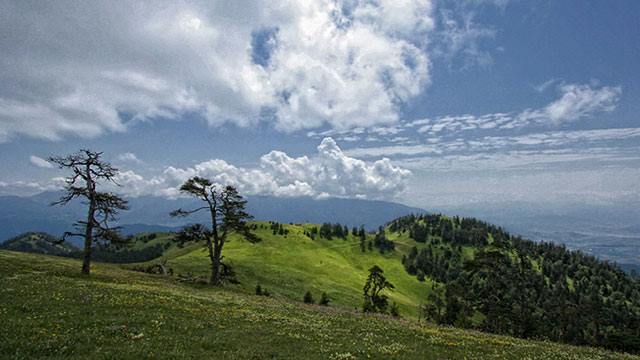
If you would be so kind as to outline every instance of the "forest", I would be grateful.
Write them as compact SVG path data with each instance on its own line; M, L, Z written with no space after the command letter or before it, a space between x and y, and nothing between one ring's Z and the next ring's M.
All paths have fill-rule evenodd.
M544 338L573 344L590 345L635 352L640 351L640 283L638 279L624 272L615 265L553 243L529 241L510 234L501 228L475 219L455 217L451 218L436 214L403 216L389 224L389 231L406 233L418 243L402 260L407 272L420 278L428 277L436 280L437 284L423 306L423 315L434 322L525 338ZM471 250L473 257L464 255Z

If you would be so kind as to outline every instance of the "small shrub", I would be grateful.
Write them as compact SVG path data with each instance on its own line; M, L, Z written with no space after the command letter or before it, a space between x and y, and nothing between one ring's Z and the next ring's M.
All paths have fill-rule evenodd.
M323 292L319 301L318 304L322 306L328 306L331 300L330 299L326 293L327 292Z
M312 304L315 303L315 302L312 295L310 291L307 291L304 296L303 299L304 303L308 304Z
M256 295L260 296L264 296L268 297L272 295L270 293L266 288L262 288L260 284L259 283L256 287L255 292Z
M400 317L399 308L397 304L398 303L393 302L391 306L389 311L390 315L397 318Z

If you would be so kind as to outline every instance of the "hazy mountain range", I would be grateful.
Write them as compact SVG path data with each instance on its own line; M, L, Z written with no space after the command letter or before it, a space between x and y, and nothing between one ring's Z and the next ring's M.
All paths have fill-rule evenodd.
M547 207L518 203L500 203L489 205L436 209L411 207L391 202L349 199L282 198L266 196L248 196L248 211L258 220L272 220L280 222L339 222L350 227L364 225L369 231L404 214L426 212L442 212L450 215L471 216L494 223L532 240L545 240L565 244L571 249L581 250L607 260L618 262L626 268L640 268L640 208L631 204L612 206L573 206L555 207L551 210ZM84 216L84 206L77 202L64 207L49 205L59 197L58 192L45 192L30 197L0 196L0 242L27 231L40 231L58 235L70 229L71 224ZM140 232L176 230L188 223L207 222L206 213L186 218L171 218L168 213L178 208L190 208L197 204L191 199L169 199L161 197L144 196L130 199L130 210L121 213L119 224L127 235Z
M327 199L299 198L281 198L266 196L249 196L247 210L257 220L270 220L287 223L292 222L338 222L352 227L364 225L367 229L372 230L400 216L425 211L421 209L390 202L332 198ZM73 222L85 216L84 206L78 201L63 207L49 205L61 195L55 192L45 192L29 197L7 196L0 197L0 241L27 231L41 231L55 235L59 235L67 231ZM201 205L190 199L169 199L162 197L143 196L129 199L130 210L120 213L119 223L125 233L174 230L188 223L201 222L207 223L207 213L195 214L186 218L172 218L168 213L179 208L190 209Z

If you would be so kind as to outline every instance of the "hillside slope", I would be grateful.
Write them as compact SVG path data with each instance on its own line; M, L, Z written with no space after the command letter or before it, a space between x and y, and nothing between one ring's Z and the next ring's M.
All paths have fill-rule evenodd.
M399 304L401 316L417 319L419 314L438 323L526 338L547 338L566 343L594 345L636 353L640 348L640 283L614 266L552 244L537 244L509 234L500 228L474 219L426 215L418 217L408 216L390 222L383 236L393 241L395 249L382 253L374 246L369 246L379 235L367 234L365 250L361 249L359 239L349 231L346 237L335 236L331 239L308 236L318 225L284 225L276 234L269 223L257 223L256 234L264 240L255 244L234 237L224 249L225 263L233 267L242 284L235 286L250 294L258 284L278 296L300 301L308 289L317 300L322 292L327 292L335 305L350 309L359 308L362 303L362 288L371 265L379 265L395 289L386 292L391 301ZM207 277L209 262L201 245L196 244L186 248L170 250L165 258L177 274L191 274Z
M114 265L96 264L91 278L79 274L80 263L76 260L40 255L0 251L0 358L106 359L175 358L280 359L299 358L303 354L306 359L393 359L484 359L489 358L512 359L634 359L638 357L585 347L575 347L551 343L522 340L476 332L427 326L386 318L244 294L228 290L179 284L171 279L124 270Z
M234 286L252 294L257 284L278 296L301 301L305 292L309 289L317 300L323 291L328 294L333 304L347 308L359 308L362 303L362 289L371 266L378 265L383 269L387 278L396 288L388 293L390 301L398 303L402 315L416 317L420 301L426 299L431 287L428 279L421 282L406 272L401 261L403 252L398 251L382 254L376 249L361 251L358 238L350 234L343 238L335 237L330 240L318 236L313 239L307 235L312 228L320 226L311 224L297 225L282 224L287 233L286 235L274 234L266 222L257 222L255 232L263 241L253 244L233 235L224 248L224 262L231 265L238 276L240 284ZM202 245L196 244L182 249L171 249L165 257L176 274L190 274L206 276L210 267L207 254Z
M0 244L0 249L16 251L37 253L61 256L70 254L79 249L67 243L57 243L58 239L48 234L39 232L28 232L10 239Z

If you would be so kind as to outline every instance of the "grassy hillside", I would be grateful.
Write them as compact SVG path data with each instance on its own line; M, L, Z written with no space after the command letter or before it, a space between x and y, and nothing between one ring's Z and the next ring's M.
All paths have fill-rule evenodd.
M351 309L360 307L362 303L362 289L371 266L378 265L383 269L388 280L395 285L395 289L388 293L391 301L398 303L402 315L416 317L421 298L425 300L431 287L430 280L421 282L406 272L401 261L402 251L380 254L376 248L371 251L361 252L358 239L349 233L346 239L338 238L328 239L317 237L313 239L304 233L317 225L282 225L289 231L287 235L274 235L266 223L259 222L255 232L263 241L253 244L234 236L225 246L224 261L232 265L237 274L241 284L234 286L252 294L258 283L276 296L281 296L301 301L305 292L309 289L317 301L322 292L326 292L332 300L332 304ZM209 270L209 260L203 246L196 245L181 249L174 248L167 253L168 265L174 269L174 273L185 274L189 273L206 276Z
M16 359L49 357L54 359L165 358L283 359L304 357L310 359L390 359L487 359L632 359L636 357L585 347L576 347L544 342L529 341L485 334L478 332L418 325L414 322L365 315L335 308L328 308L245 294L234 290L181 284L169 278L128 271L116 265L96 264L90 277L79 275L80 264L78 260L40 255L0 251L0 358Z
M55 243L60 240L48 234L40 232L28 232L12 238L0 244L0 249L27 252L57 255L68 255L79 249L67 243Z

